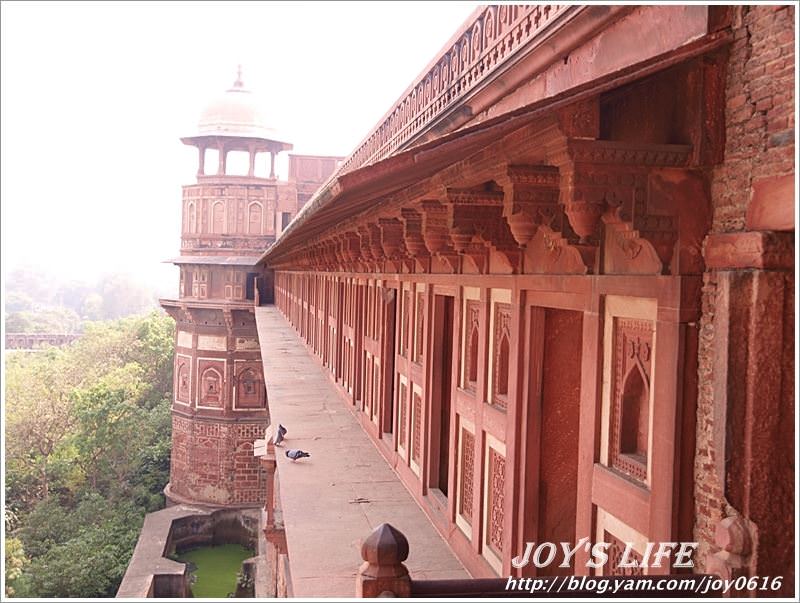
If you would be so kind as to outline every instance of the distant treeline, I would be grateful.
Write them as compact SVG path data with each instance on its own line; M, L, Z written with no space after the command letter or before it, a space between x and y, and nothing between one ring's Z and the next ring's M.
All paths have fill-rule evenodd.
M72 344L35 354L6 352L5 413L6 478L5 555L6 597L113 597L127 567L145 513L164 506L162 490L168 481L171 439L170 402L172 386L174 320L160 312L109 322L86 322L83 335Z
M144 312L157 306L156 293L127 274L108 274L91 284L80 281L62 281L37 269L17 269L10 272L5 281L5 331L12 333L79 333L83 321L110 320Z

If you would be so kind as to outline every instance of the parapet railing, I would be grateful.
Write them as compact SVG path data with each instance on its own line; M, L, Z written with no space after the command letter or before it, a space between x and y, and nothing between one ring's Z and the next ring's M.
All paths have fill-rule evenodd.
M356 581L356 596L364 598L379 597L446 598L541 597L590 598L604 595L625 598L692 598L721 596L720 589L705 587L714 583L716 576L696 574L632 576L622 575L596 577L590 576L557 576L530 578L499 578L477 579L413 580L403 562L408 558L409 546L406 537L391 525L384 523L376 528L364 542L361 551L364 562L358 571ZM674 583L674 587L667 589L662 586ZM655 587L656 582L663 588Z
M536 37L541 35L571 6L552 4L536 5L511 5L489 6L482 9L472 22L465 25L453 44L448 45L427 70L422 74L356 149L343 163L337 173L342 174L387 157L478 86L498 68Z
M52 346L56 347L65 345L71 343L79 338L81 334L53 333L5 333L5 349L18 349L29 350L40 349L44 346Z

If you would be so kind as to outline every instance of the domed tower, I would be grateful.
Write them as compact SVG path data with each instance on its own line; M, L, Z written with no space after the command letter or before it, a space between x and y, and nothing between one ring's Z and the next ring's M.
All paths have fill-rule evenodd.
M256 97L244 88L240 71L232 87L203 110L196 135L180 140L200 150L196 183L183 186L181 256L170 261L180 266L179 299L160 301L163 307L176 321L171 473L165 493L169 502L236 508L262 506L265 489L264 477L251 448L254 440L262 437L269 420L267 397L254 316L254 300L259 293L263 302L270 293L254 266L259 256L298 209L296 185L275 179L275 156L293 147L275 138L263 121ZM246 175L234 175L227 172L227 160L230 152L248 153L250 169ZM217 173L207 174L205 158L210 149L218 153ZM264 176L255 176L258 161L269 162Z

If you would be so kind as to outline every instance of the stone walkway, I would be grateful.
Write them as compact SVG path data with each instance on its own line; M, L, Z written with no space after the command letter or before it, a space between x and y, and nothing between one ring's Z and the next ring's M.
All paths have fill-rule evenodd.
M360 551L362 541L381 523L388 522L404 533L409 542L410 554L406 564L414 579L469 578L468 574L362 429L322 367L276 307L257 307L256 315L271 416L275 423L281 422L288 430L284 448L297 448L310 452L312 457L294 463L276 448L281 499L294 595L305 597L335 596L352 598L355 594L356 574L362 562Z

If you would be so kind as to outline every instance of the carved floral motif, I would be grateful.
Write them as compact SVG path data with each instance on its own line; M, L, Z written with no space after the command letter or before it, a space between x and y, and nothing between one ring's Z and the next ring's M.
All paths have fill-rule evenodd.
M488 502L487 543L498 555L502 557L503 547L504 517L505 462L505 457L500 454L493 448L489 446L489 461Z
M407 389L405 383L400 383L398 391L398 438L399 446L406 449L407 443L407 409L408 405L407 396Z
M619 567L627 544L604 530L604 541L611 545L608 550L608 561L605 567L608 575L622 575L626 576L643 575L643 569L640 565L642 561L642 555L632 549L628 551L626 563L633 561L636 562L637 567Z
M459 513L471 526L472 520L474 466L475 439L472 433L465 429L461 429L462 447L459 504Z
M411 457L417 465L420 461L421 443L421 438L422 400L420 396L417 392L413 392L412 427Z

